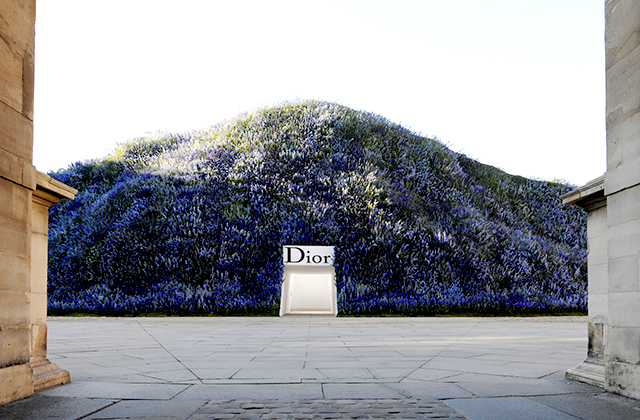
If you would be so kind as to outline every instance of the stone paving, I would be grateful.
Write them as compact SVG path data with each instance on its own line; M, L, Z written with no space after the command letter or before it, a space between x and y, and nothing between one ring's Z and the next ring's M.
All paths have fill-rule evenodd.
M0 407L0 420L96 419L196 420L222 418L360 419L373 418L452 418L474 420L548 419L553 420L640 419L640 402L604 392L600 389L566 380L563 373L586 358L587 317L487 318L350 318L323 316L288 316L284 317L116 318L49 318L49 359L71 373L72 383L37 392L33 397Z
M237 400L219 402L213 401L208 403L189 418L189 420L239 419L385 419L405 418L410 419L463 419L465 418L440 401L427 402L414 399L385 399L377 400L367 399L351 400L307 400L288 402L281 402L276 400L258 403L250 400Z

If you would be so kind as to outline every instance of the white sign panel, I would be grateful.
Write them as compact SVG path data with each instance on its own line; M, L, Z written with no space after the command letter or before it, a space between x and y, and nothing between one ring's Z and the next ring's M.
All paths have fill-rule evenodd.
M310 313L308 312L329 313L334 312L333 297L333 276L330 272L312 274L306 273L291 273L289 280L289 287L290 301L288 302L289 312Z
M326 266L332 266L334 262L334 246L318 246L296 245L285 245L283 248L283 264L288 265Z

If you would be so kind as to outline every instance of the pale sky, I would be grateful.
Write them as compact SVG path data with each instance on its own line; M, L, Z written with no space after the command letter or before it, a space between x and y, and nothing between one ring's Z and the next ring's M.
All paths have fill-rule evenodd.
M424 135L436 137L453 150L513 174L548 180L558 179L579 185L605 173L605 150L604 5L603 0L209 0L38 0L36 26L36 77L34 163L41 172L65 167L74 162L103 157L125 140L159 132L182 132L205 128L246 111L298 99L327 100L380 115Z

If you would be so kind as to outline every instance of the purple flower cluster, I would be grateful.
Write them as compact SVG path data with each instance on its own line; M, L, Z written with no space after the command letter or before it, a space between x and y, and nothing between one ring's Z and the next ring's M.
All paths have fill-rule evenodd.
M499 314L549 313L586 310L586 216L579 208L562 206L559 198L570 186L512 176L451 151L437 141L425 138L375 115L324 102L310 101L272 107L245 114L204 131L140 138L125 144L105 159L75 164L51 175L80 191L74 200L55 205L50 212L49 309L54 313L85 312L108 314L168 313L177 314L276 314L278 309L282 276L281 249L283 244L335 245L339 313L344 314L391 314L420 315L454 313Z

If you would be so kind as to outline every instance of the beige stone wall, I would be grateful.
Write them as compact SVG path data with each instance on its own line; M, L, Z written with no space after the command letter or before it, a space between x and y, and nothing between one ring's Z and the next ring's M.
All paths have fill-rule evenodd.
M48 211L51 205L63 199L72 199L77 191L36 171L32 164L34 76L35 0L0 0L0 404L29 396L36 390L70 381L68 373L48 361L46 351Z
M48 219L49 207L63 199L72 199L77 191L55 180L43 173L37 171L37 183L36 190L32 193L31 226L31 270L29 300L30 304L30 330L31 334L30 357L30 364L33 374L33 387L34 391L69 382L71 377L68 372L61 369L47 359L47 327L46 323L47 311L47 276L48 254Z
M563 203L577 205L587 210L588 268L588 305L589 315L587 359L583 362L567 371L567 378L584 382L597 386L604 387L605 379L605 369L604 364L607 334L608 312L608 251L609 237L606 198L604 194L604 175L589 182L585 185L562 196Z
M33 392L33 374L29 365L31 341L31 311L30 293L31 251L31 217L32 193L36 185L36 171L32 164L33 101L35 0L0 1L0 384L0 403L28 396Z
M608 320L605 351L605 389L635 398L640 398L640 204L640 120L640 0L608 0L605 7L606 21L607 145L607 171L605 175L605 193L607 197L608 255Z
M605 325L607 324L608 304L608 260L607 207L604 206L589 212L587 224L588 248L588 292L589 326L588 357L602 359L604 355Z

